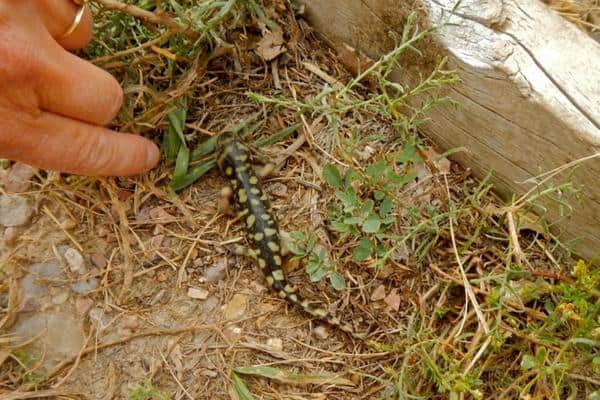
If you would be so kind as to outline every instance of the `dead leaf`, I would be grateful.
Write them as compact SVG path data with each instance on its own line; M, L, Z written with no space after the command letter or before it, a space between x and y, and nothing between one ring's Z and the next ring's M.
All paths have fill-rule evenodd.
M537 215L531 212L518 211L517 216L517 227L519 231L527 230L535 232L545 237L547 231L542 224L542 219Z
M401 299L397 289L393 289L388 296L385 297L384 302L389 306L391 310L395 311L399 311L400 303Z
M377 287L372 293L371 297L371 301L378 301L383 300L386 296L386 287L382 284Z
M258 43L256 51L257 54L266 61L270 61L274 59L286 51L284 44L283 32L279 30L272 32L267 32L261 39Z

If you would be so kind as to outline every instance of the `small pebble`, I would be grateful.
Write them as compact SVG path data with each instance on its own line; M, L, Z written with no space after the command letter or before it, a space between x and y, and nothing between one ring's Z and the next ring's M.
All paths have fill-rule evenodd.
M227 264L227 257L222 257L219 261L215 263L216 264L205 269L203 276L205 282L217 282L221 280L225 277Z
M71 290L78 294L88 294L98 288L98 279L94 278L90 278L90 279L79 281L75 283L71 284Z
M225 328L223 332L225 337L229 340L232 341L238 339L242 332L242 330L240 327L236 326L229 326Z
M280 197L286 197L288 189L286 185L280 182L276 182L269 185L269 191L272 195Z
M6 187L7 191L15 193L24 192L30 188L31 184L30 180L34 177L37 171L36 169L24 163L16 162L11 168L8 174L6 182Z
M97 253L96 253L92 255L91 254L90 260L92 264L96 267L100 269L104 269L105 268L107 264L107 260L105 256L101 254Z
M204 300L208 298L209 293L206 289L190 287L188 290L187 294L189 298Z
M14 245L18 237L18 231L16 227L9 227L4 230L3 239L3 241L6 246L10 246Z
M4 225L6 227L12 227L21 226L27 224L33 214L33 208L27 199L20 195L2 195L0 198L0 225Z
M205 312L210 312L214 310L219 304L219 300L218 298L214 296L210 296L203 302L202 307Z
M129 314L131 315L127 315L122 319L121 324L121 326L126 329L130 329L133 330L137 328L139 324L139 320L137 316L133 315Z
M329 334L324 326L320 325L316 327L315 327L313 331L314 335L318 338L321 339L327 339L329 336Z
M77 297L75 300L75 308L77 312L79 315L83 315L87 314L94 304L93 300L89 298L85 297Z
M73 248L68 247L65 251L63 256L68 265L70 270L75 273L82 275L87 272L84 263L83 257L79 251Z
M69 296L69 292L67 290L63 290L59 292L52 296L52 303L58 305L63 304L68 300Z
M283 349L283 342L281 338L269 338L266 343L267 346L273 349L278 351L282 351Z

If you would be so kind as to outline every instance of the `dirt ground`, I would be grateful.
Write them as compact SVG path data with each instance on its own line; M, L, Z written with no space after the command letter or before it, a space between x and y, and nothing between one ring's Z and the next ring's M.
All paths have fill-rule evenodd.
M244 399L517 398L529 375L521 370L522 355L545 345L531 330L551 314L537 298L519 297L535 284L558 285L567 280L574 261L523 208L511 215L486 182L475 181L465 169L442 157L424 139L419 146L420 161L410 165L414 178L397 194L393 231L409 237L381 268L371 259L356 263L345 249L356 243L342 240L328 226L328 207L335 202L335 191L322 180L322 169L327 163L360 165L408 147L406 137L399 136L396 120L366 107L337 114L335 127L326 112L298 113L286 106L249 100L247 91L287 101L314 99L326 85L345 84L353 79L339 56L325 45L302 20L276 9L268 14L288 29L285 36L286 54L274 65L255 56L260 29L252 25L233 30L228 38L238 40L234 54L187 61L194 66L171 81L159 73L169 68L169 54L144 48L134 57L141 83L153 76L155 87L140 86L125 72L132 59L109 55L97 63L123 79L127 99L117 126L159 139L167 126L168 105L181 91L189 94L186 136L192 144L223 132L258 112L261 124L257 131L262 138L300 122L296 134L261 150L263 157L281 167L263 182L283 231L315 232L319 243L339 256L335 269L345 278L347 288L336 291L327 279L312 283L305 271L307 258L286 262L287 277L309 299L329 309L368 337L362 342L306 315L268 290L260 271L249 258L233 255L227 245L246 242L242 224L220 208L220 193L226 181L215 169L175 196L167 188L174 166L167 162L142 177L96 179L38 171L19 164L4 164L2 182L3 232L0 295L0 399L52 398L127 399ZM600 375L591 370L580 371L581 363L566 371L580 399L600 381ZM374 138L351 158L340 157L338 137L349 141L358 130L361 136ZM505 293L503 308L494 309L499 282L520 265L528 272L512 279L514 292ZM526 390L536 398L552 398L549 381L539 380ZM364 87L352 90L356 99L369 99L369 91Z

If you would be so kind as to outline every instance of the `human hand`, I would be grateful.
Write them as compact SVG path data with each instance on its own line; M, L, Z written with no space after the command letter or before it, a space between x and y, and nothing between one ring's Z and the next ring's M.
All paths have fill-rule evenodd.
M152 142L137 135L118 133L102 127L113 119L122 105L123 92L118 82L107 72L67 51L87 46L92 36L92 18L87 7L80 23L72 33L63 37L73 21L79 6L68 0L1 0L0 5L0 157L25 163L45 169L84 175L105 176L124 176L144 172L155 166L159 159L159 149Z

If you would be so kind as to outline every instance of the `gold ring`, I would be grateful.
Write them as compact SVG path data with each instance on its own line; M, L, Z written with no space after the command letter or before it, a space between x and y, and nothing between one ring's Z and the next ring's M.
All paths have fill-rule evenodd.
M73 21L65 33L60 38L64 38L72 34L77 28L82 21L85 10L88 0L71 0L78 5L78 9L73 20Z

